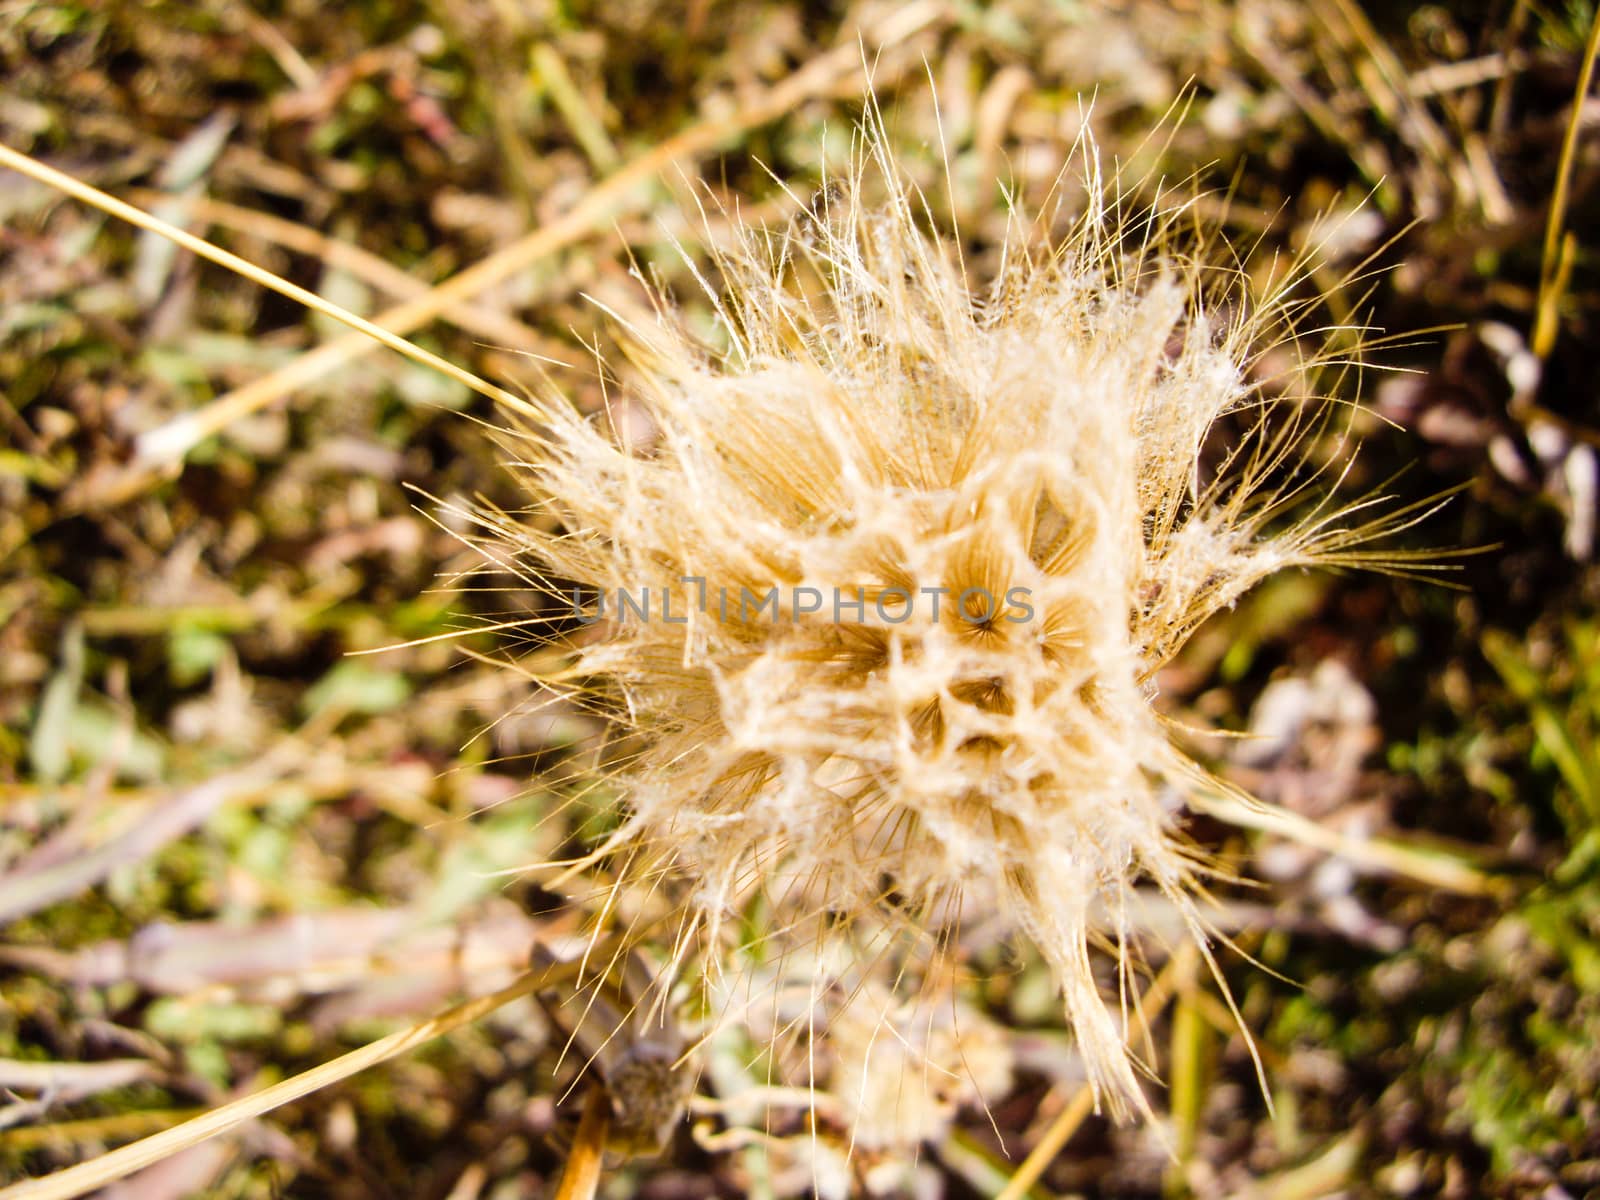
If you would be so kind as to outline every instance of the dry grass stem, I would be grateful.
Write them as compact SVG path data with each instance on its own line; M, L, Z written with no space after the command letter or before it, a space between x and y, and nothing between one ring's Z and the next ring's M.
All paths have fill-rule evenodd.
M1023 1200L1053 1162L1082 1123L1095 1110L1094 1090L1086 1085L1063 1107L994 1200ZM1176 992L1180 980L1193 975L1200 956L1194 945L1183 945L1144 992L1137 1011L1137 1028L1146 1029L1157 1019Z
M511 984L491 994L460 1003L431 1018L264 1089L209 1110L181 1124L51 1175L0 1188L0 1200L68 1200L88 1193L366 1069L403 1054L424 1043L474 1021L551 983L549 972L528 972Z
M876 28L862 31L862 44L847 44L819 56L731 116L705 121L655 145L595 185L567 213L418 296L358 325L361 333L329 342L264 377L215 399L203 408L142 434L133 461L123 472L87 482L74 499L73 508L92 508L122 502L147 489L179 465L194 447L236 421L361 358L383 343L398 349L402 339L448 310L601 228L621 210L635 191L680 161L697 157L813 98L832 95L850 82L857 93L868 85L861 73L862 62L931 26L943 16L944 6L936 0L921 0L900 8ZM48 181L85 200L93 189L52 171ZM483 385L461 369L445 363L440 369L481 392ZM152 218L122 205L115 214L146 227ZM0 161L22 171L28 160L5 147ZM179 243L193 250L193 236L174 228ZM260 273L244 263L246 277L256 278ZM518 398L501 395L515 411ZM424 351L401 350L415 358ZM211 248L206 257L227 253ZM228 265L243 262L230 255Z

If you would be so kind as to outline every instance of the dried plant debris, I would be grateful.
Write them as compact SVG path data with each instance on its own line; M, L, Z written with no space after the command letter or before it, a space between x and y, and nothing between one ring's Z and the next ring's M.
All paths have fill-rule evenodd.
M357 339L276 296L9 171L0 172L0 912L0 1188L221 1109L231 1129L127 1180L125 1195L550 1195L582 1148L608 1196L1582 1196L1595 1189L1596 874L1595 259L1591 6L1238 2L799 5L788 0L240 6L74 0L12 9L0 23L0 139L364 316L407 305L421 346L522 397L521 415ZM420 1019L462 994L504 1006L445 1038L246 1121L228 1105ZM1404 576L1453 545L1495 548L1453 564L1449 591ZM885 115L844 171L869 85ZM1422 527L1398 529L1451 487L1461 495Z

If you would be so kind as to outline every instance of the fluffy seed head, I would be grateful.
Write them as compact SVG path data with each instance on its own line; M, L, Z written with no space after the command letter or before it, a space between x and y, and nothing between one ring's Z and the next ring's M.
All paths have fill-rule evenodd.
M952 927L962 911L1001 912L1050 962L1093 1080L1113 1104L1144 1102L1119 1028L1101 996L1091 949L1121 943L1132 888L1152 882L1200 928L1193 904L1197 860L1178 836L1177 803L1202 775L1173 745L1152 704L1154 674L1196 626L1269 573L1289 565L1349 560L1348 546L1374 532L1318 505L1296 522L1284 512L1326 470L1305 461L1306 430L1327 427L1335 405L1264 389L1255 358L1291 332L1298 309L1178 245L1183 206L1127 218L1087 149L1082 211L1064 239L1046 247L1019 223L985 289L976 289L952 245L932 233L916 192L901 181L878 139L846 187L829 189L785 234L754 235L721 262L724 286L709 286L726 345L706 350L671 319L628 331L637 368L631 388L659 432L647 452L630 451L600 424L558 404L516 443L538 519L486 516L498 556L531 577L560 581L602 617L573 638L566 678L600 691L633 734L625 770L625 821L604 847L626 881L668 874L682 883L686 930L714 945L726 918L762 892L787 928L891 911L923 929ZM868 175L888 196L876 207L864 201Z

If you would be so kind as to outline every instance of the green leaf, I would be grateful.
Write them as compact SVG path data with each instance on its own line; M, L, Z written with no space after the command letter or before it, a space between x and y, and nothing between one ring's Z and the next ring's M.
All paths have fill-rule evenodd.
M1580 745L1566 715L1550 697L1538 672L1527 660L1516 642L1504 632L1488 631L1482 639L1482 651L1516 698L1527 707L1531 727L1540 746L1549 757L1591 822L1600 824L1600 767L1594 763L1593 746ZM1582 831L1575 828L1572 832L1577 837Z
M229 647L228 639L205 627L186 623L175 626L168 638L168 672L173 683L182 688L199 682L208 676L227 654Z
M83 681L84 661L84 635L81 627L74 622L63 635L60 656L60 667L45 686L30 738L29 757L36 775L45 783L59 783L66 778L71 762L71 723Z
M410 685L402 673L377 669L359 660L346 660L336 665L305 693L303 706L308 715L315 715L329 708L335 708L346 712L373 715L393 710L406 702L411 696Z

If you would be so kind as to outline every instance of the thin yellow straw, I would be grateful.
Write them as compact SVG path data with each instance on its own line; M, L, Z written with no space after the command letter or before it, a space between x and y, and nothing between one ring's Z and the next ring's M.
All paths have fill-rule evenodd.
M381 344L433 369L500 403L516 408L525 403L519 398L464 369L351 312L240 257L67 174L0 144L0 164L131 224L164 237L183 248L365 334Z
M327 1086L403 1053L423 1043L473 1021L552 982L547 971L531 971L497 992L454 1006L417 1025L378 1040L265 1089L206 1112L186 1122L54 1174L0 1189L0 1200L70 1200L94 1190Z

